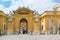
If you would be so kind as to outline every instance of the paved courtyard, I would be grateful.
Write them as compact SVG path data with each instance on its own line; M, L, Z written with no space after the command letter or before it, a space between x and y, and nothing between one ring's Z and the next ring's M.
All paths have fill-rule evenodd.
M23 34L25 35L21 34L19 35L6 35L0 36L0 40L60 40L60 35L33 35Z

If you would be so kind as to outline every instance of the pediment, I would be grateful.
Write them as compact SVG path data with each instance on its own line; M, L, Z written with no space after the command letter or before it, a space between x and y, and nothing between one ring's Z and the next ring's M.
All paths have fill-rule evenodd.
M28 14L33 11L28 8L22 7L23 8L19 8L14 12L17 12L19 14Z

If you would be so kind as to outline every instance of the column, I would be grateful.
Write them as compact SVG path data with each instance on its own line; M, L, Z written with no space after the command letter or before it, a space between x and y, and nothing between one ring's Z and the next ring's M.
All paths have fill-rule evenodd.
M49 21L48 17L45 17L45 34L48 34L49 30Z

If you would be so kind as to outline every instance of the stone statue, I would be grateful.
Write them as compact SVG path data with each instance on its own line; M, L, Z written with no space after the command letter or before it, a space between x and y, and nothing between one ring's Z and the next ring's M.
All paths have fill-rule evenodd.
M55 34L56 34L56 26L54 24L52 28L52 33Z

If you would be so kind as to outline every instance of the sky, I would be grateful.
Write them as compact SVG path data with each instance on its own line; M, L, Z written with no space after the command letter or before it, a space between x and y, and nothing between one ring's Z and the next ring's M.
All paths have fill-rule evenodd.
M40 13L42 13L47 10L52 10L55 4L58 4L56 3L60 2L60 0L0 0L0 10L4 11L5 13L9 13L11 11L16 10L20 7L24 7L23 6L30 8L31 10L35 10L39 12Z

